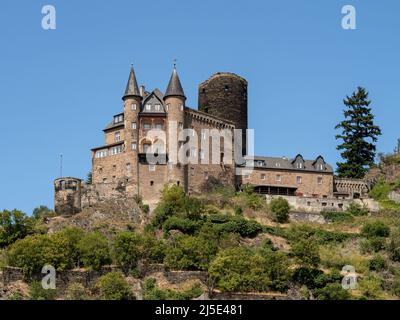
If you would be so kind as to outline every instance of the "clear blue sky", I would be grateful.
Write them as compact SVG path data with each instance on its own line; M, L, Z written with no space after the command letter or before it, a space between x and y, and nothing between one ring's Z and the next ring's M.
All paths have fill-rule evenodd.
M0 132L1 136L0 175L0 209L18 208L30 214L33 208L42 204L53 207L53 179L59 175L59 154L64 153L64 175L85 177L91 166L90 148L103 144L102 128L110 121L112 115L122 110L121 98L132 61L140 84L145 84L147 89L159 88L165 90L174 58L178 58L178 69L190 106L197 107L197 85L216 71L235 72L249 81L249 125L256 130L256 155L293 156L300 152L309 159L321 154L331 165L341 158L336 150L334 125L342 118L342 99L360 85L369 89L377 122L382 127L383 135L378 142L378 151L391 152L399 135L400 101L399 77L400 37L400 2L396 0L356 0L338 1L298 0L262 1L202 0L102 1L52 0L42 1L2 0L0 6ZM57 8L57 30L45 31L41 28L41 7L48 3ZM357 8L357 30L342 30L341 25L341 7L350 3Z

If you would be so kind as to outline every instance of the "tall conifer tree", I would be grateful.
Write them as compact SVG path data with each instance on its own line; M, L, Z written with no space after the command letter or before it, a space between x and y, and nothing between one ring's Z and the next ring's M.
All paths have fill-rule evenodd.
M336 135L336 139L342 140L342 143L336 148L341 151L341 156L346 161L337 163L337 172L339 177L352 178L363 178L369 166L373 164L376 152L376 143L379 135L381 135L381 129L374 124L374 117L369 106L371 102L368 98L368 93L363 87L358 87L357 91L353 93L351 97L347 96L344 103L347 108L343 112L345 119L334 128L343 130L341 134Z

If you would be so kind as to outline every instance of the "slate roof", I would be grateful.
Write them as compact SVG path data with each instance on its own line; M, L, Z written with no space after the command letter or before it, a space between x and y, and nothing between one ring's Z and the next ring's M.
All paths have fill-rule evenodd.
M178 96L186 98L176 69L174 66L173 72L171 76L170 80L165 93L164 98L168 97L169 96Z
M132 96L141 97L135 74L133 67L132 65L131 68L128 80L123 98L124 99L127 97Z
M283 169L281 170L304 171L309 171L323 173L333 173L333 167L327 164L321 156L319 156L314 160L304 160L302 168L297 168L294 161L299 155L292 159L285 157L272 157L254 156L254 168L261 168L278 170ZM323 166L324 164L323 170L318 169L316 165L316 161L320 158L322 161Z

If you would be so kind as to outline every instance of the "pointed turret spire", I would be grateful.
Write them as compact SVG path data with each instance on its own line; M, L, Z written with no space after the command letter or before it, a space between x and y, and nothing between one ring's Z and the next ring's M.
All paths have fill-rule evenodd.
M164 96L164 99L168 97L169 96L177 96L182 97L186 99L181 83L179 77L177 73L176 67L176 63L174 63L174 68L168 85Z
M134 96L142 98L140 94L139 88L137 82L133 66L133 63L131 66L129 77L126 88L123 98L124 99L130 96Z

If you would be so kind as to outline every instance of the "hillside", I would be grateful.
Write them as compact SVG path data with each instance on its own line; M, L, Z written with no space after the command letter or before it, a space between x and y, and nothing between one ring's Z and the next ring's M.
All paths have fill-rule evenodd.
M299 213L291 215L289 205L281 198L267 205L264 199L247 188L238 193L229 188L220 188L199 197L187 196L178 186L166 188L158 205L152 212L146 213L147 208L140 200L127 203L116 201L103 203L72 217L56 217L44 220L43 226L49 230L44 235L42 227L4 248L2 261L4 282L0 290L3 299L69 299L73 297L81 299L218 299L230 297L245 299L399 299L400 292L400 210L386 197L389 193L378 193L380 187L389 185L391 191L396 190L396 185L380 177L371 193L381 194L381 201L390 201L393 207L370 215L363 207L354 204L345 212L321 212L318 222L305 222L297 219ZM58 271L58 286L51 296L31 280L41 279L40 270L44 264L52 264ZM357 286L350 290L342 288L342 280L346 274L344 266L352 266Z

